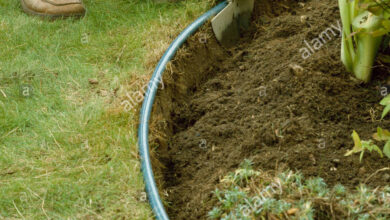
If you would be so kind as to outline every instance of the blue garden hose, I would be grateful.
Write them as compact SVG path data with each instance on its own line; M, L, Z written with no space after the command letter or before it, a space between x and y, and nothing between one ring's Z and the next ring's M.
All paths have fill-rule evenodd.
M146 187L146 192L148 196L150 204L157 220L168 220L169 218L165 210L159 195L154 178L153 172L150 159L149 144L149 122L156 93L164 71L168 62L172 59L175 54L185 41L200 27L210 18L218 13L228 5L227 1L224 1L200 17L183 31L174 41L170 46L161 59L158 64L148 85L148 88L146 92L141 111L138 135L139 151L141 162L143 175Z

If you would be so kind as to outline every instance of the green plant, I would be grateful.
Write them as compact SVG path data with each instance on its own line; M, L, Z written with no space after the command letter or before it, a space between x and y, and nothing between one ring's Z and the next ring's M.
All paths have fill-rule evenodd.
M346 190L344 186L340 184L336 184L333 189L334 195L337 196L345 196Z
M225 182L229 182L237 184L243 184L249 181L250 178L253 177L260 175L260 173L256 171L253 170L252 167L253 162L250 160L246 159L240 164L240 168L235 171L234 173L232 172L227 175L222 181Z
M390 219L390 187L379 187L371 189L364 185L360 185L354 190L349 189L340 184L338 184L331 188L320 178L312 178L306 179L299 172L295 173L291 171L273 173L257 171L260 175L251 178L246 182L239 185L233 182L223 183L218 186L220 189L215 190L214 195L218 201L208 214L211 219L222 219L227 220L240 219L244 220L259 219L303 219L307 220L318 219ZM278 193L265 193L275 182L280 188Z
M390 109L390 95L387 95L386 97L381 100L380 105L386 106L385 107L382 113L381 118L382 119L389 113Z
M390 131L386 130L387 129L383 129L379 127L377 129L377 133L374 134L373 137L375 140L380 141L386 141L386 142L383 149L383 153L389 158L390 158Z
M376 151L382 157L383 157L383 153L382 152L378 146L372 143L372 140L366 141L362 141L356 131L353 131L352 136L354 142L354 146L353 149L348 151L345 155L345 156L349 156L355 153L360 153L360 162L362 161L365 151L370 151L368 152Z
M371 70L384 35L388 34L390 31L390 12L390 0L339 0L339 6L343 28L341 52L341 59L348 71L354 73L357 78L365 82L369 81L371 77Z
M221 217L222 213L221 209L217 207L215 207L208 213L210 218L213 219L217 219Z

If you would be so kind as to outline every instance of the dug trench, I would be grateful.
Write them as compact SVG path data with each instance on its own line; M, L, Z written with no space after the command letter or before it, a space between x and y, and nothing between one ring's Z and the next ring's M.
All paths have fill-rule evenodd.
M376 152L365 154L361 163L358 155L344 157L345 152L353 147L351 133L355 129L362 139L370 139L377 127L389 128L390 119L380 120L382 108L379 104L381 98L381 86L386 84L389 67L378 64L374 70L372 83L363 84L355 80L350 73L346 72L340 60L340 38L337 26L340 18L336 0L286 1L262 1L257 0L251 28L235 47L222 48L214 38L209 24L190 38L169 66L164 76L164 89L158 91L153 111L151 130L151 141L155 149L157 180L164 195L169 216L173 219L207 219L207 212L216 204L211 195L221 178L229 172L234 171L245 158L252 159L255 167L264 170L289 170L299 171L306 177L322 177L330 187L340 183L352 189L364 182L373 187L387 185L390 181L390 171L375 172L390 165L389 159L380 157ZM329 37L321 39L317 38L324 31L328 31Z

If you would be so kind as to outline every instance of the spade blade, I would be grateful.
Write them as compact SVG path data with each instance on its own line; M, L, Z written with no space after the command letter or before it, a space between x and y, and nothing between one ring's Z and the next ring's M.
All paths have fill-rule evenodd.
M240 37L241 31L245 30L249 27L250 21L254 6L254 0L233 0L229 2L228 6L217 15L211 20L213 30L216 37L221 44L228 47L233 45L237 42Z

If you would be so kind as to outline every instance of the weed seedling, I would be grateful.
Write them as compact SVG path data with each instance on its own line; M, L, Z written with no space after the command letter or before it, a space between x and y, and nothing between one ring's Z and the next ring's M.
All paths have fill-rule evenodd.
M376 145L372 143L372 140L366 141L362 141L356 131L353 131L352 136L354 142L354 146L352 150L348 151L345 155L345 156L349 156L355 153L360 153L360 162L362 161L365 151L370 151L368 152L376 151L382 158L383 156L383 154L380 148Z

